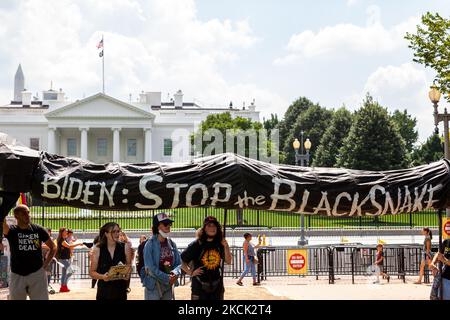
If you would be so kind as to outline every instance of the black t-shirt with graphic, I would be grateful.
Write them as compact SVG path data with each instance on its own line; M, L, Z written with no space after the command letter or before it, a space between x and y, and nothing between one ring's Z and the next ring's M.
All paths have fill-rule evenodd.
M173 253L171 247L170 248L167 238L164 242L160 242L160 258L159 267L162 272L164 272L168 274L172 271L173 267L173 262L174 258Z
M200 267L203 267L203 274L198 277L194 277L192 280L192 291L194 294L198 294L202 287L200 281L205 282L210 282L215 281L221 278L221 268L222 264L221 260L224 259L224 248L222 244L215 242L210 242L206 241L201 243L197 240L189 245L181 255L181 259L186 263L190 263L192 261L194 270Z
M450 259L450 239L447 239L443 241L442 246L440 252L444 255L446 259ZM442 275L443 278L450 280L450 266L446 265L444 265Z
M43 260L41 244L42 242L46 242L49 238L49 236L45 229L38 225L31 223L29 229L21 229L16 225L10 226L10 229L6 237L9 242L11 255L11 271L20 275L25 276L39 270L43 265Z

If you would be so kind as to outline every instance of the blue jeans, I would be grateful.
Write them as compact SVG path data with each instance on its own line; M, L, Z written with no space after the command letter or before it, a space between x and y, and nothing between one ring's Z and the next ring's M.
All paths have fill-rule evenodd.
M243 279L247 274L250 271L254 280L256 280L256 270L253 256L249 256L249 262L247 263L245 263L245 267L243 272L240 277L240 279ZM244 256L244 260L245 262L245 258Z
M442 280L443 292L443 300L450 300L450 280L448 279L443 278Z
M147 300L173 300L175 299L173 293L172 287L163 286L163 285L160 286L161 290L161 293L158 291L157 284L153 290L149 290L148 288L144 287L145 292L144 293L144 299Z
M68 268L71 266L71 262L70 259L58 259L58 263L59 262L65 266L62 268L61 279L61 285L67 285L68 283L69 278L71 277L73 273L72 268Z

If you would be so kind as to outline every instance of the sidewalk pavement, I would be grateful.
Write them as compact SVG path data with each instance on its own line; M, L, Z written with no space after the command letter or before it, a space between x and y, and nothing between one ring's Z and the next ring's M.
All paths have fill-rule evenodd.
M381 284L373 284L375 278L369 277L355 277L355 284L351 284L351 277L337 277L334 284L328 284L328 277L322 277L317 280L313 277L271 277L262 282L261 286L253 287L251 277L244 278L244 287L235 285L236 279L225 278L225 300L311 300L429 300L429 295L431 288L431 284L414 285L415 277L407 277L406 282L391 276L390 284L380 278ZM96 290L90 288L91 280L73 280L69 282L70 293L57 293L50 296L50 300L95 300ZM128 296L128 300L143 300L144 290L138 279L131 279L131 291ZM185 286L175 288L175 295L177 300L190 300L190 283L187 281ZM5 301L7 289L0 289L0 299ZM54 284L55 291L59 291L59 284Z

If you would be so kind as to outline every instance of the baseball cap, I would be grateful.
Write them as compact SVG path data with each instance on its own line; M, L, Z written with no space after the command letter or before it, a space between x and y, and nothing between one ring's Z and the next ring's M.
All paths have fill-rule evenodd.
M209 223L213 223L217 225L218 227L219 223L216 217L212 216L207 216L204 220L203 224L204 226L208 224Z
M171 223L175 221L171 219L170 220L168 213L164 212L158 214L153 217L153 225L156 226L160 223L165 222L169 222Z

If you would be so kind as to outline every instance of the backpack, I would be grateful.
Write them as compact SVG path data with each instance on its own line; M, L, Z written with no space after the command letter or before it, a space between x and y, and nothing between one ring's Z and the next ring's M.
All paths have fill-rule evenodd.
M141 275L141 271L144 267L145 266L144 259L144 249L145 245L149 239L146 239L146 240L139 244L137 251L137 255L136 270L139 276L142 277Z

